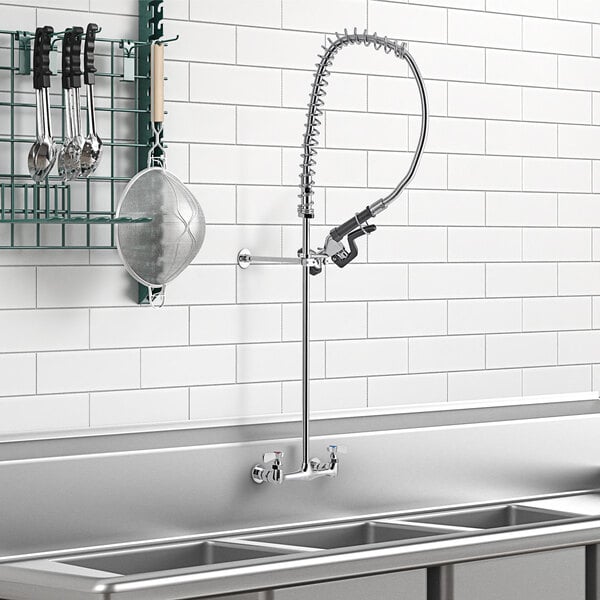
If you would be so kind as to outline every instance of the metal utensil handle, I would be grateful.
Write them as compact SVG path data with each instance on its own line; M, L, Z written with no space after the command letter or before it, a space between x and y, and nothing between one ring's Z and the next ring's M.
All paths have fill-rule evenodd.
M86 86L87 110L87 115L88 135L97 136L96 120L95 115L95 102L93 90L93 85L90 84Z
M36 138L39 142L43 137L46 127L45 128L44 99L44 92L40 89L36 89Z
M98 29L98 25L94 23L89 23L86 29L84 51L84 81L86 85L95 85L95 74L98 70L95 66L95 46L96 36Z
M36 28L34 43L34 50L33 85L34 89L39 90L45 88L49 88L51 84L50 79L51 74L50 67L50 60L51 40L54 30L51 26L46 26Z
M73 137L74 133L73 124L73 112L72 108L73 100L72 92L71 88L65 88L63 91L63 95L65 106L65 135L63 141L63 146L64 148Z
M152 45L152 87L151 118L154 123L162 123L164 119L164 45L157 43Z
M72 118L73 137L77 138L81 136L81 109L80 88L73 88L69 91L72 95L72 101L70 106L72 113Z
M48 88L44 88L41 92L42 114L42 120L43 134L47 140L52 140L53 134L51 120L50 101Z

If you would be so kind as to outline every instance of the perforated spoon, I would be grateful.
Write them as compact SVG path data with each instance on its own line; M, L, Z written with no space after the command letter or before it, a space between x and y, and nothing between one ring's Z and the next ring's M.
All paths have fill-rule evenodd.
M74 179L81 174L81 153L83 145L83 138L81 134L80 114L81 60L80 56L81 50L81 37L84 30L80 27L74 27L65 33L63 44L63 87L65 99L66 127L66 134L61 151L58 158L58 165L59 173L65 182Z
M65 32L62 42L62 78L63 100L65 107L64 113L65 121L65 128L62 146L59 153L57 162L59 175L65 180L67 179L66 158L66 152L68 144L73 135L72 113L71 106L72 101L71 86L71 56L72 32L70 29Z
M86 177L93 173L97 168L101 158L103 146L102 141L98 135L96 129L94 94L95 74L97 70L94 64L94 55L95 39L98 28L97 24L91 23L87 26L85 41L84 52L84 82L86 86L87 110L87 122L88 132L83 145L80 162L81 166L81 175Z

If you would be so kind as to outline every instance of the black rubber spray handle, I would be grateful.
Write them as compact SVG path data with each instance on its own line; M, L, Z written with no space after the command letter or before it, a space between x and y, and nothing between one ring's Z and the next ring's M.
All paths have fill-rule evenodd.
M95 59L95 47L96 35L99 29L97 24L93 23L88 23L85 36L84 55L84 81L86 85L95 85L95 74L97 70L94 63Z
M350 250L351 251L344 256L336 255L332 256L332 260L336 266L343 268L358 256L358 249L356 243L356 239L366 234L369 234L376 230L376 225L368 225L363 228L357 229L349 234L347 239Z
M368 206L364 210L356 214L356 215L339 226L330 231L330 235L335 241L340 242L346 235L351 233L358 226L360 226L369 220L369 219L375 217Z
M50 67L50 60L51 40L54 30L50 25L43 27L37 27L34 40L33 67L33 85L34 89L38 89L49 88L51 84L50 78L51 74Z

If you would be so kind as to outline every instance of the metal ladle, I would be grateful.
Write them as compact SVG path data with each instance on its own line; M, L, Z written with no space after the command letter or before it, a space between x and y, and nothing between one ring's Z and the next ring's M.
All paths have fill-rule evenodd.
M81 175L86 177L92 174L98 167L102 154L103 146L102 141L97 133L96 126L94 95L95 74L97 70L94 64L94 51L96 34L98 30L98 26L91 22L87 27L85 39L84 54L84 82L86 86L87 110L87 121L88 133L85 139L81 153L80 166L81 164Z
M51 47L51 38L54 31L52 27L46 26L36 28L34 47L34 59L33 80L36 93L36 140L30 150L28 157L28 169L33 180L37 183L43 182L53 167L57 157L57 147L53 139L51 123L49 92L51 74L50 69L49 54Z

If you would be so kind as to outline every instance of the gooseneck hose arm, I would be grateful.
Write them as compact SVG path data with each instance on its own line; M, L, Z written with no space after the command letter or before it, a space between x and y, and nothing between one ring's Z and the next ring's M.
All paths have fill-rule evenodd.
M415 175L422 157L427 137L429 122L428 104L426 91L423 79L419 69L410 53L405 49L403 57L407 62L416 82L419 93L421 106L421 123L420 134L417 146L407 173L391 193L373 203L368 207L375 216L387 208L400 194L407 185L411 182Z
M336 40L329 40L330 46L323 46L324 53L320 57L313 81L308 109L306 127L303 139L303 148L300 179L300 203L298 207L299 216L310 218L314 217L313 189L318 141L326 91L327 81L334 58L341 48L350 45L372 46L376 50L382 49L387 53L392 53L397 57L406 61L416 82L420 98L422 116L420 134L416 149L407 173L390 194L376 201L331 231L325 245L326 253L333 258L343 247L340 243L344 237L356 231L356 236L372 232L362 225L387 208L411 181L415 175L422 157L428 130L428 107L427 96L422 76L416 63L404 44L387 38L365 32L359 34L355 28L353 33L336 34ZM334 260L340 266L345 266L349 260Z

